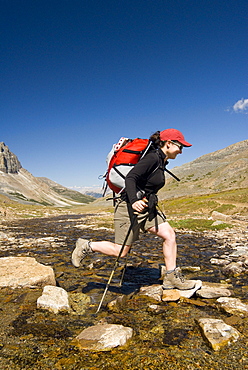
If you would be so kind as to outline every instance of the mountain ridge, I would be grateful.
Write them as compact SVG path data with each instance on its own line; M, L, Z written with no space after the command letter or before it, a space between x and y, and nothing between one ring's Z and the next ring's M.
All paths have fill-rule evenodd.
M4 142L0 142L0 194L7 196L9 199L26 204L38 204L46 206L55 206L62 207L86 204L93 201L95 199L75 191L70 190L60 185L53 182L52 180L46 181L42 178L35 177L28 171L22 167L16 155L12 153Z
M203 195L233 189L248 188L248 140L244 140L214 152L206 154L178 167L173 167L172 172L182 180L179 183L170 176L166 174L166 183L159 193L159 199L169 199L193 195ZM17 156L10 152L7 146L2 141L0 144L0 194L4 195L17 202L31 204L38 204L63 207L81 205L93 202L97 202L93 197L65 187L45 177L35 177L21 166Z
M165 199L190 195L215 193L221 191L230 190L240 188L248 188L248 140L244 140L214 152L206 154L178 167L174 167L171 171L182 181L178 182L170 177L171 176L166 175L166 185L159 191L160 198Z

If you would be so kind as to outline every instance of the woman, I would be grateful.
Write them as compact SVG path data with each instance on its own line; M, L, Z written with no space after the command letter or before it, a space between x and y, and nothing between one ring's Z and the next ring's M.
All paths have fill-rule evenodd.
M72 254L72 263L75 267L79 267L81 262L86 256L95 252L99 252L108 255L117 257L124 242L132 221L132 229L125 243L121 257L125 257L129 251L133 242L138 239L140 230L149 232L162 238L163 242L163 252L166 269L163 285L163 289L171 289L175 288L184 290L194 288L195 284L195 280L184 280L180 270L176 265L177 248L175 232L163 216L157 212L156 207L157 199L156 194L165 184L164 168L168 159L175 159L177 155L182 153L183 147L191 147L190 143L186 142L182 133L175 129L167 129L162 132L158 131L151 136L152 148L133 168L128 174L125 181L125 192L118 201L115 210L115 243L108 241L100 241L94 242L79 238L76 243L76 246Z

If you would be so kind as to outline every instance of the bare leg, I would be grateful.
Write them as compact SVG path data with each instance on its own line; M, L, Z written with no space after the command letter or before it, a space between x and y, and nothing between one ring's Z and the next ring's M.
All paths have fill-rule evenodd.
M162 238L163 240L163 251L166 269L169 270L173 270L176 268L177 248L175 232L168 222L164 222L164 223L158 225L158 230L157 232L155 227L148 229L148 231Z
M92 242L91 241L90 246L94 252L97 252L102 253L106 255L115 256L117 257L119 254L120 250L122 246L118 244L113 243L108 241L101 241L97 242ZM123 252L122 253L120 257L125 257L129 251L129 250L131 246L124 246Z
M163 240L163 251L166 268L167 271L163 280L163 288L166 289L174 289L174 288L183 290L192 289L195 287L195 280L185 280L181 272L180 268L177 268L176 265L177 249L175 232L169 224L168 222L163 222L165 223L160 224L157 232L154 226L149 231L154 234L162 238Z

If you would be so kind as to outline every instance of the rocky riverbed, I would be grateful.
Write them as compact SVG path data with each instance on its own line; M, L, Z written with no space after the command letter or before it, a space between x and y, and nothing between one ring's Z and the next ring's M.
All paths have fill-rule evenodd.
M202 280L202 287L189 298L178 296L169 299L157 294L161 280L161 269L163 262L160 240L145 233L132 248L122 286L118 286L123 268L122 262L117 269L101 309L96 315L96 311L116 258L94 254L92 258L85 261L82 268L76 269L71 265L70 258L77 238L82 236L96 240L108 239L113 241L113 229L98 228L94 221L95 215L64 215L54 217L6 221L1 223L0 240L0 258L11 257L32 257L40 264L52 268L55 275L56 285L68 293L70 309L56 313L37 306L37 302L43 291L43 286L14 288L8 286L0 288L0 368L13 370L36 369L144 369L248 369L247 335L248 319L246 312L248 295L247 262L248 251L247 238L247 227L243 225L221 231L201 232L177 231L178 251L178 262L189 279ZM107 351L87 350L75 338L87 328L95 327L100 324L104 327L111 325L129 328L129 339L126 344L118 346ZM239 334L230 343L217 348L212 347L203 331L204 319L220 320ZM243 311L237 308L232 310L224 307L223 299L236 298L245 307Z

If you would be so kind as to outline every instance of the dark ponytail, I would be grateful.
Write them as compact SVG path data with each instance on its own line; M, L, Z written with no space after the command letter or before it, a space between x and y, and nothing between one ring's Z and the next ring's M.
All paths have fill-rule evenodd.
M164 141L161 141L160 136L160 131L156 131L155 133L150 136L150 140L152 141L154 147L156 148L160 148L164 146Z

